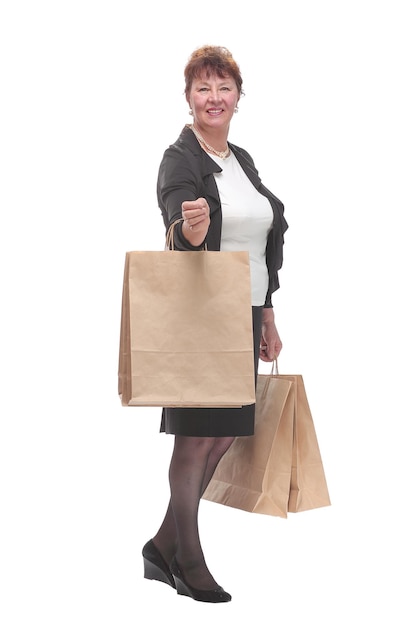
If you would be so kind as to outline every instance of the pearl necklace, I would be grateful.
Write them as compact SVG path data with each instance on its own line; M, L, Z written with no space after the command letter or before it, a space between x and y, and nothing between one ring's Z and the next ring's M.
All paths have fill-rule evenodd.
M188 125L188 126L194 133L199 142L209 151L216 155L217 156L222 159L224 159L228 157L230 153L230 151L229 147L224 151L218 151L216 150L206 142L200 134L193 125Z

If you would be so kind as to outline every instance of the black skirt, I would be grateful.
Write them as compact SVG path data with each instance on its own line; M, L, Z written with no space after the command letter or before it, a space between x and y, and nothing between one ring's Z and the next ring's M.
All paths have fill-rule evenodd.
M255 403L239 408L163 408L160 431L169 434L188 436L207 437L249 436L254 434ZM255 385L257 376L262 322L262 306L252 307L254 347L254 357Z

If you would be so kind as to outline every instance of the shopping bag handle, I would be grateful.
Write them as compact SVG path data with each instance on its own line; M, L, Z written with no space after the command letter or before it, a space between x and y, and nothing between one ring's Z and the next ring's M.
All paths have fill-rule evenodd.
M166 236L165 250L169 250L173 251L174 249L174 227L179 223L183 222L185 220L182 218L180 218L176 220L169 226ZM205 251L207 251L207 243L205 243L204 248Z
M278 375L279 374L278 367L278 361L277 357L275 357L272 363L271 372L270 376L274 375Z
M264 387L262 393L262 398L266 398L265 397L268 391L270 381L274 375L278 375L278 363L277 358L274 358L271 369L270 373L266 375L266 377Z
M176 220L169 226L166 236L165 250L174 250L174 227L179 223L184 221L183 218L180 218Z

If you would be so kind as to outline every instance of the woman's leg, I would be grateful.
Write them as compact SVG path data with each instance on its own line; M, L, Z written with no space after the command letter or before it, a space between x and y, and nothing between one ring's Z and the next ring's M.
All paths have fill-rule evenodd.
M169 563L175 554L189 584L198 589L212 589L216 584L206 565L200 541L198 526L198 512L200 500L221 458L233 442L234 437L196 437L176 436L174 446L169 473L171 492L171 499L163 522L153 540L165 559Z

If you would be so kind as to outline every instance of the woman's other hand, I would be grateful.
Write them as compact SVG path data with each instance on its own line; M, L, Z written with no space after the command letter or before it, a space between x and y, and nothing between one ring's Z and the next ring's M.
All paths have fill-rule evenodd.
M260 353L259 357L262 361L271 362L279 356L282 348L282 343L275 324L274 313L273 308L263 308L262 328L262 332L260 346Z

